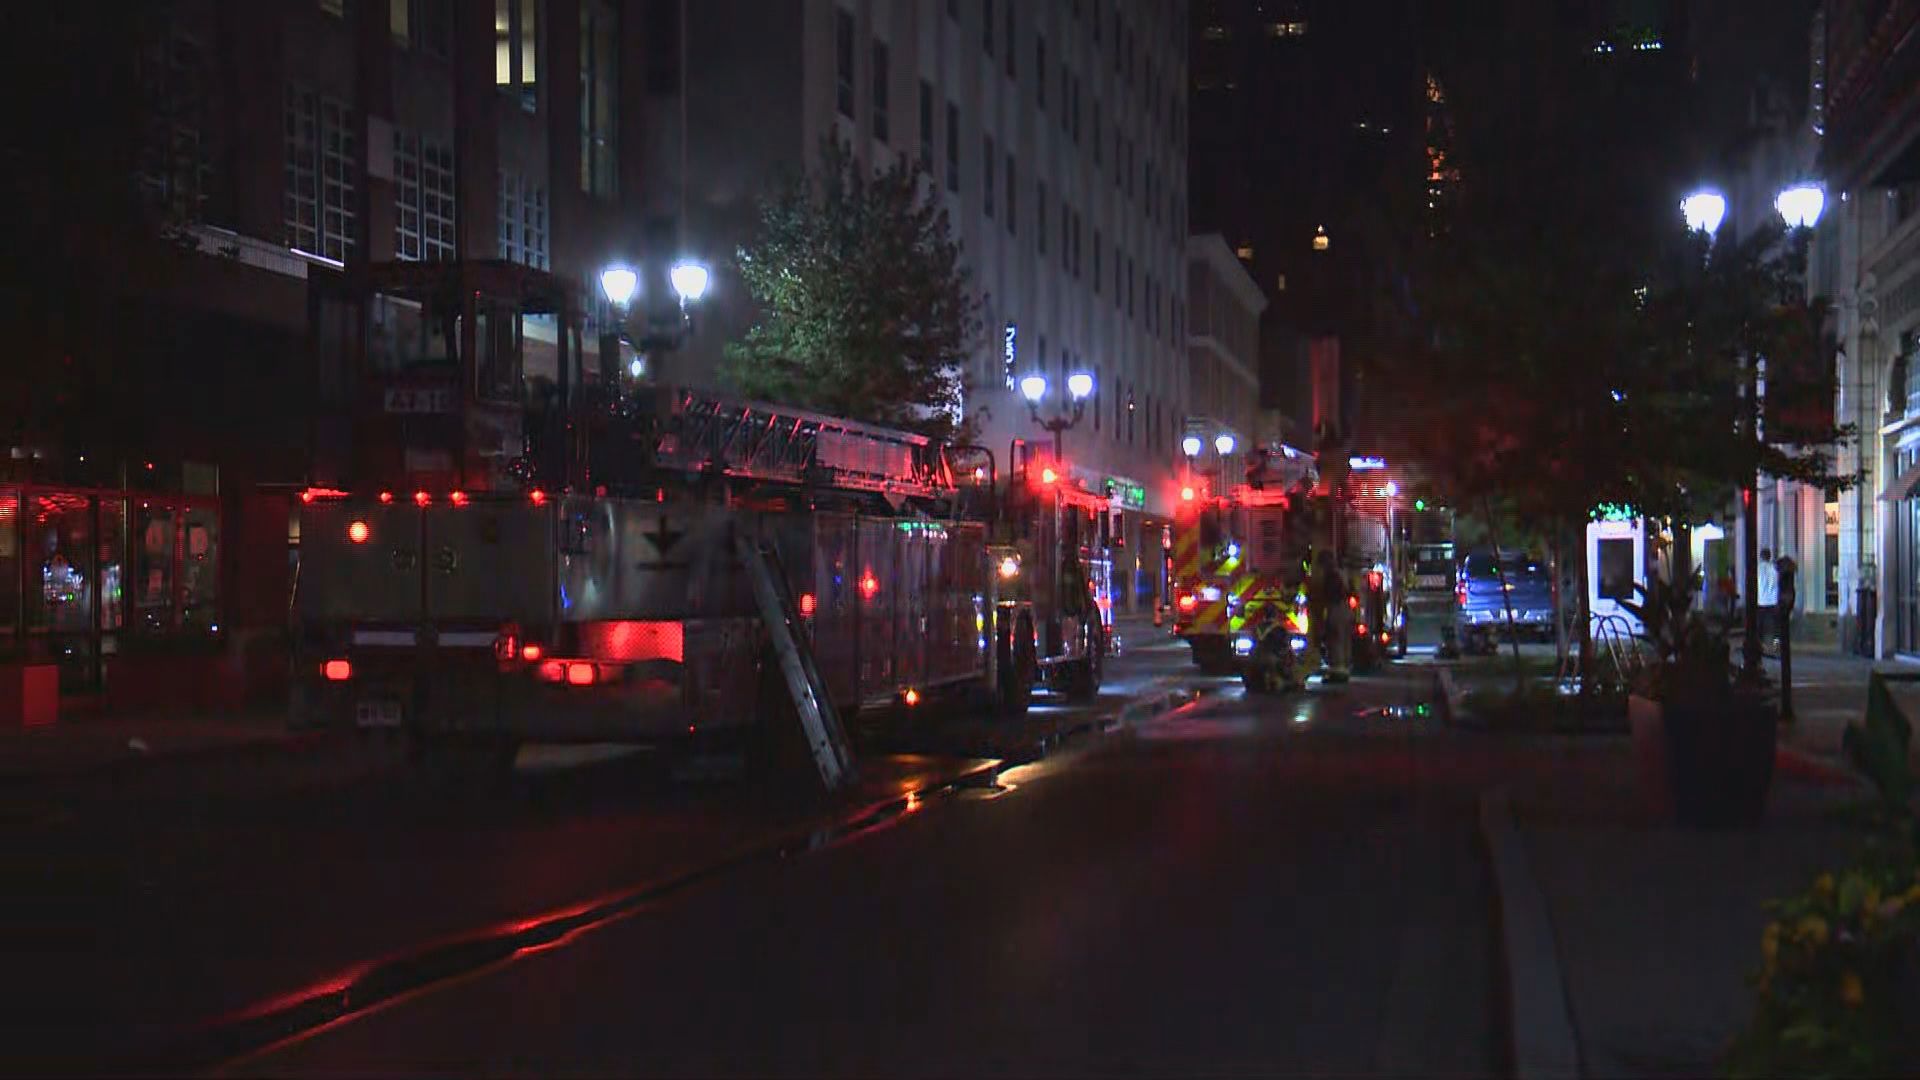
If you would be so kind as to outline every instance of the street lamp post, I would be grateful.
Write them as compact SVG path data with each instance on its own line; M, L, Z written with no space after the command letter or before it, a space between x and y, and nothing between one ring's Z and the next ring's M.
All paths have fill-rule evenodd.
M1071 374L1067 381L1070 404L1069 410L1048 417L1042 415L1040 405L1050 388L1045 375L1034 374L1024 377L1020 383L1020 391L1027 402L1033 421L1052 434L1054 456L1057 464L1064 464L1063 434L1078 424L1084 417L1086 401L1094 391L1094 380L1091 374L1083 371Z
M1214 445L1219 461L1220 483L1220 491L1223 495L1227 493L1229 488L1227 466L1227 459L1233 452L1237 443L1233 435L1224 432L1215 437Z
M645 353L673 351L683 346L694 330L689 306L702 300L710 286L710 272L705 265L690 259L683 259L670 266L668 277L677 298L680 317L678 325L667 334L648 334L634 342L628 322L631 312L631 303L639 287L640 277L636 270L624 264L613 264L601 272L600 279L603 293L615 311L615 324L609 340L602 340L603 357L617 351L619 340L623 338ZM628 373L637 379L642 373L642 362L636 357Z
M1780 563L1780 583L1776 599L1775 621L1780 635L1781 716L1789 720L1793 719L1791 621L1793 610L1797 605L1797 590L1795 586L1796 561L1783 553ZM1824 208L1824 189L1815 183L1799 183L1786 188L1777 195L1774 204L1795 243L1804 240L1816 224Z

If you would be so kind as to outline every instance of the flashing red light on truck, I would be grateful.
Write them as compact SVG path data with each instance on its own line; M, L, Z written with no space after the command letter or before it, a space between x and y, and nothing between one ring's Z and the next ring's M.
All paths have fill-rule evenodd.
M363 520L354 520L348 525L347 534L350 541L355 544L362 544L367 542L370 537L370 528L367 522Z
M322 674L327 681L340 682L350 680L352 673L352 667L350 661L343 659L328 659L322 665Z
M415 504L421 507L425 507L430 505L432 501L430 494L423 490L415 492L413 497Z

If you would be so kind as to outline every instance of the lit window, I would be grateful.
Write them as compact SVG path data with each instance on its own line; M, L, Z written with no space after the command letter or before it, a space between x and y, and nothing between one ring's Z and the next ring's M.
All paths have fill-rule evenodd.
M1243 261L1250 262L1254 259L1254 249L1250 242L1242 242L1235 250L1236 256Z
M1277 275L1276 284L1276 292L1285 292L1287 289L1287 277L1285 273Z
M537 0L495 0L495 39L496 85L503 88L518 89L523 107L532 112L537 106Z
M395 178L395 257L404 260L451 261L454 253L454 162L451 146L396 129L394 142Z
M545 188L514 173L499 173L498 230L499 258L543 270L549 268L548 223L548 202Z
M1312 241L1312 247L1314 251L1328 251L1330 246L1330 241L1323 226L1317 228Z
M346 103L317 95L311 90L289 84L285 119L284 218L289 246L343 262L357 244L355 182L358 165L358 146L350 108Z
M403 47L410 43L409 0L389 0L390 29L395 42Z

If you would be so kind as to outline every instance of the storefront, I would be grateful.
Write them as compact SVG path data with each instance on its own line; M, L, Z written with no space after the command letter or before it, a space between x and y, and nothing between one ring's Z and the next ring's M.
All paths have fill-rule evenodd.
M222 632L221 523L218 497L24 484L0 484L0 666L55 665L62 697L97 698L110 689L136 695L147 670L170 668L186 677L182 657L219 655Z

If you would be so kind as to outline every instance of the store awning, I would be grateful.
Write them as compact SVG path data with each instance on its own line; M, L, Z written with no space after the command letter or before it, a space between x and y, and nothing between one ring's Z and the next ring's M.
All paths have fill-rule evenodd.
M1920 462L1898 474L1897 478L1888 484L1878 497L1881 501L1902 500L1913 498L1916 486L1920 486Z

